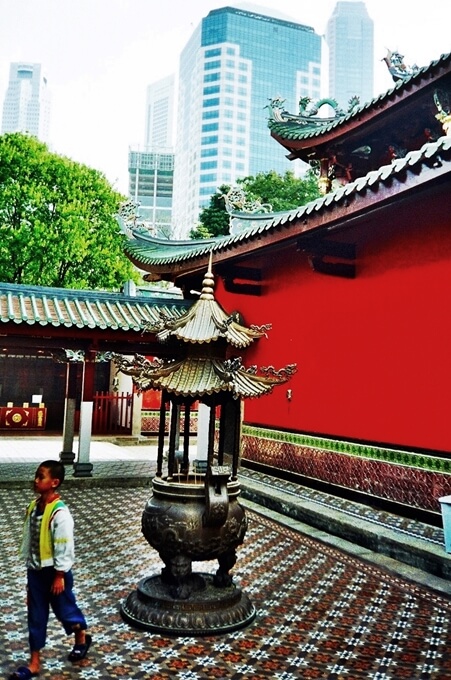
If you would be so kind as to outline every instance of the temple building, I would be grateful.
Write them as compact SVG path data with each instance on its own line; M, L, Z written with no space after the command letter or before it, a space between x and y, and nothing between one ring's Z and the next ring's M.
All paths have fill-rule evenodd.
M298 158L317 165L323 197L284 214L233 212L230 221L241 228L213 242L161 243L135 234L126 247L128 255L137 266L148 271L149 280L171 280L186 292L197 289L211 253L217 282L216 298L229 309L237 309L248 324L271 309L271 349L263 345L250 349L247 359L261 365L275 355L279 363L295 362L299 368L286 391L279 390L260 404L247 403L244 415L242 457L248 464L275 474L294 474L308 484L321 484L330 491L375 503L392 502L401 513L412 510L436 522L439 515L439 497L451 492L451 439L446 396L451 368L449 353L451 329L446 313L451 281L450 191L451 151L449 98L451 91L451 55L444 55L424 68L408 68L396 52L385 57L395 84L389 91L362 105L355 101L347 112L336 107L328 118L317 116L321 107L305 100L297 113L286 112L282 98L273 101L268 123L270 133L292 160Z
M390 90L365 104L353 103L347 112L335 107L328 117L317 116L322 104L303 100L297 112L285 111L283 92L271 103L267 134L273 138L275 153L306 161L317 167L323 197L298 208L280 213L231 211L231 223L236 227L230 235L204 241L166 241L132 230L125 253L153 281L171 281L184 292L184 300L153 300L89 293L76 304L74 292L32 290L26 286L0 286L0 315L4 353L55 353L57 348L76 349L82 342L92 354L100 350L160 356L169 346L159 347L151 333L142 334L143 317L157 318L155 307L165 307L175 320L191 306L212 258L216 301L227 310L236 310L241 324L250 327L264 317L272 320L271 341L250 346L246 351L246 363L260 366L297 364L297 371L287 384L260 400L246 403L242 430L241 463L272 475L290 475L307 485L373 505L390 506L402 515L421 517L433 524L440 523L439 497L451 493L451 442L447 398L451 369L451 325L446 314L451 283L451 110L451 53L422 68L408 68L396 52L385 57L395 82Z

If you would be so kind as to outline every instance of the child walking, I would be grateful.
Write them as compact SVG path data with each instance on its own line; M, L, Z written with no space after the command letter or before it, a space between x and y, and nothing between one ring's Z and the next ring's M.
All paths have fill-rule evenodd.
M71 570L74 558L73 521L70 511L60 498L58 490L64 479L64 466L60 461L48 460L40 464L36 472L34 483L34 490L39 496L30 503L26 511L23 540L21 551L27 567L27 600L30 660L28 666L21 666L10 675L10 680L26 680L39 675L41 666L40 651L45 645L50 606L68 635L74 634L74 645L68 657L72 663L86 658L92 640L90 635L86 632L87 624L84 616L77 604L73 591L73 576Z

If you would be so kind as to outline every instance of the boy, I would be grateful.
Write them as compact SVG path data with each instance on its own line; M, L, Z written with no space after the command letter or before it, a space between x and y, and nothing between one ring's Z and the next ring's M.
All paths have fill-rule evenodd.
M41 662L40 651L45 645L48 619L50 606L68 635L75 634L75 643L68 657L70 661L75 662L84 659L87 655L92 639L86 632L87 626L85 617L77 605L73 590L73 578L71 569L74 559L73 520L68 508L60 498L58 490L64 479L64 466L60 461L48 460L40 464L36 472L34 483L34 490L39 496L27 507L21 552L27 567L27 597L30 661L27 666L21 666L10 676L10 680L26 680L39 675Z

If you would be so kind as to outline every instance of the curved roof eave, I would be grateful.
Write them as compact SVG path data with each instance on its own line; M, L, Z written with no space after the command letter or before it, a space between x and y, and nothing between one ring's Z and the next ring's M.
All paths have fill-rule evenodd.
M426 144L420 149L379 168L358 179L304 205L288 211L261 215L254 215L247 213L233 213L241 220L243 228L238 234L220 237L208 242L198 242L192 247L185 247L176 241L168 242L163 252L159 250L155 242L150 249L135 241L129 241L126 245L126 253L139 267L149 272L179 274L194 271L203 266L211 254L221 260L228 253L259 239L263 242L263 237L269 237L302 221L302 232L330 224L333 220L335 211L340 209L352 199L362 202L370 189L372 203L382 187L390 186L395 178L403 178L404 185L408 186L410 176L416 187L421 169L433 168L433 172L451 172L451 137L442 137L435 142ZM367 205L362 203L361 210Z

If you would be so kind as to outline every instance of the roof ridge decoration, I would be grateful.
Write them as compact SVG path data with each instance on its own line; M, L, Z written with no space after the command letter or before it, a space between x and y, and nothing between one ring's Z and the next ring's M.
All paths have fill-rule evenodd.
M269 127L271 127L272 122L280 123L289 122L295 122L302 128L306 130L319 129L337 121L356 111L360 105L360 98L356 95L349 100L347 112L343 110L335 99L331 98L321 98L314 104L309 96L305 96L301 97L298 104L299 108L298 114L291 114L283 108L286 100L279 96L269 99L269 103L266 108L268 108L270 116L268 123ZM326 106L330 107L333 113L327 117L322 117L318 116L321 109Z
M222 196L225 202L226 210L230 216L235 212L244 212L252 214L272 213L272 205L268 203L262 203L257 200L249 199L246 194L243 188L235 185L236 186L231 186L227 193L222 193Z
M404 63L404 56L400 52L387 49L387 53L383 60L386 64L389 71L395 83L399 82L403 82L409 79L418 73L422 69L415 64L408 66Z
M209 266L204 278L200 297L183 316L176 321L162 316L156 325L147 324L144 330L157 332L157 339L161 342L167 342L171 339L188 345L187 356L181 360L162 360L158 358L151 361L138 354L131 360L119 354L112 354L117 370L131 376L138 391L158 389L181 396L199 397L224 392L231 392L234 398L259 397L272 391L274 386L285 382L297 371L295 363L277 371L271 366L262 368L258 376L256 365L246 369L243 365L241 357L228 357L228 346L245 348L255 340L267 335L270 325L246 327L239 323L237 314L228 315L214 298L214 281L210 257Z

